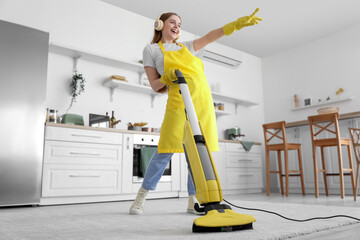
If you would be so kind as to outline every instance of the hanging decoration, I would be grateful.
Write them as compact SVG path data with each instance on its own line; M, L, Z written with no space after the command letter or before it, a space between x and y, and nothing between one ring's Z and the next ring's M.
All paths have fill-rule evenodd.
M83 92L85 92L85 78L81 75L83 74L78 73L77 65L79 57L81 56L76 56L78 57L74 57L74 61L73 74L72 79L70 83L71 95L72 96L71 100L70 105L66 112L68 112L73 105L76 101L78 96Z

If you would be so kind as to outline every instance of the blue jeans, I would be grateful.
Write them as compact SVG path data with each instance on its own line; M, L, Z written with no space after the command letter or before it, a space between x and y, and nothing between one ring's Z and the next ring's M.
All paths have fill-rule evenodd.
M146 171L142 185L143 188L149 190L155 190L158 183L166 167L170 160L173 155L173 153L158 153L157 150L156 150L150 161ZM187 181L188 194L190 195L195 195L196 193L192 178L191 178L189 173L188 178L188 183Z

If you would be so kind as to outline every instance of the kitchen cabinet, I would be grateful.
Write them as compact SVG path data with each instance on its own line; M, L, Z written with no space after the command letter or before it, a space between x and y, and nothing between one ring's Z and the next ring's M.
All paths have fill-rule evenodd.
M133 200L136 196L137 192L140 187L142 182L142 178L133 176L134 142L138 142L139 138L144 138L149 139L151 145L157 145L159 138L159 134L137 132L133 131L102 128L96 128L81 126L48 123L45 129L44 162L43 167L42 192L41 205L75 203L109 201L128 200ZM158 185L156 190L149 193L148 198L179 197L180 185L180 154L174 154L171 163L171 176L163 176Z
M226 177L225 184L227 192L232 192L229 190L240 192L252 193L257 192L261 192L263 187L262 167L261 156L261 146L256 144L253 145L250 151L246 151L243 146L239 143L226 142L225 145L225 171Z
M307 193L314 193L314 175L312 151L311 134L309 125L303 125L299 126L294 126L286 128L288 142L299 143L302 145L302 152L306 192ZM325 148L325 156L328 172L338 172L338 164L337 151L335 147ZM341 137L346 138L350 138L350 136L348 128L353 127L360 127L360 117L352 118L339 120L339 125ZM340 185L338 176L327 177L330 194L340 194ZM290 178L290 192L295 192L300 193L301 191L300 178ZM345 176L344 180L345 182L345 192L348 194L352 193L352 187L349 175ZM293 163L298 164L297 161L292 161L290 160L296 158L296 154L289 152L289 167L297 169L298 166L294 166ZM342 154L344 168L348 167L349 163L347 152L347 150L343 149ZM323 178L322 174L319 173L319 190L321 194L325 193ZM319 168L322 168L320 148L317 149L317 153Z
M73 203L87 201L94 201L88 196L94 196L115 195L121 193L121 180L122 150L122 134L118 133L98 131L91 131L79 129L46 126L45 131L44 162L43 166L42 195L41 204ZM84 200L85 196L88 199Z
M159 134L138 132L125 130L109 129L51 123L47 123L45 129L45 138L41 204L44 205L125 200L134 200L142 182L142 178L133 175L134 143L138 144L139 139L143 138L152 145L157 145ZM247 153L239 142L234 143L230 141L219 141L220 152L212 152L222 188L224 193L255 192L261 191L262 185L260 147L257 143ZM184 153L174 153L171 162L171 177L165 175L159 182L156 191L150 191L148 198L184 197L188 196L187 189L188 169Z
M261 158L261 145L255 143L248 153L238 141L234 142L230 141L219 141L219 151L216 152L212 152L212 156L215 163L221 187L224 194L251 193L262 192L263 186L263 174ZM181 156L181 185L180 196L187 196L187 186L188 170L184 153Z

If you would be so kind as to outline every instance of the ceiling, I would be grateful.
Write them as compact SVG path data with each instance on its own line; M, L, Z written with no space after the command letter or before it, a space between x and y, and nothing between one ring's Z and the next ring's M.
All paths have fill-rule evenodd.
M201 36L213 29L217 28L244 15L249 15L257 8L261 9L256 15L264 19L256 26L245 28L229 36L219 39L218 42L225 45L259 57L263 57L287 50L314 40L360 25L360 0L246 0L222 0L217 2L208 0L184 0L180 1L162 0L133 0L129 1L119 0L101 0L124 9L154 20L163 12L176 12L182 17L182 30Z

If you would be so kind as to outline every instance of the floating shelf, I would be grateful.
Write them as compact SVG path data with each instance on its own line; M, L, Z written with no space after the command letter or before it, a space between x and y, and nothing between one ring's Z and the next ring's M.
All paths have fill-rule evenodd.
M248 100L241 99L239 98L226 95L214 92L212 92L212 95L214 99L222 100L223 101L233 103L237 105L252 106L258 105L259 104Z
M294 108L291 110L294 111L304 109L317 107L318 106L326 105L336 103L347 101L349 101L353 99L353 97L345 97L347 98L343 98L335 100L330 100L325 102L317 103L307 106L305 106Z
M143 65L137 62L133 62L96 52L82 49L53 42L49 46L49 50L50 52L67 56L74 58L80 57L82 59L89 61L95 62L100 64L111 65L116 67L125 69L143 74L144 70ZM110 88L111 92L110 98L112 102L115 87L127 90L139 92L151 95L152 99L152 105L153 107L154 98L160 94L154 92L150 87L113 80L109 80L104 83L105 86ZM236 105L251 106L258 105L258 103L218 93L212 92L213 98L219 100L232 103ZM220 113L216 113L219 115L231 114L223 111Z
M138 84L133 84L128 82L117 80L111 79L104 81L104 86L109 87L111 92L110 93L110 100L113 101L113 98L114 90L117 88L124 90L134 91L137 92L141 93L148 94L151 96L151 105L153 108L153 105L155 97L161 95L161 94L154 92L154 91L151 87L145 86Z
M221 110L215 110L215 113L217 117L227 115L232 115L230 114L232 113Z
M85 60L94 62L102 64L111 65L117 67L126 69L140 73L144 71L143 65L137 62L133 62L118 58L91 51L81 49L77 48L56 43L51 43L49 47L49 51L53 53L55 53L67 56L74 58L76 57L80 57Z

